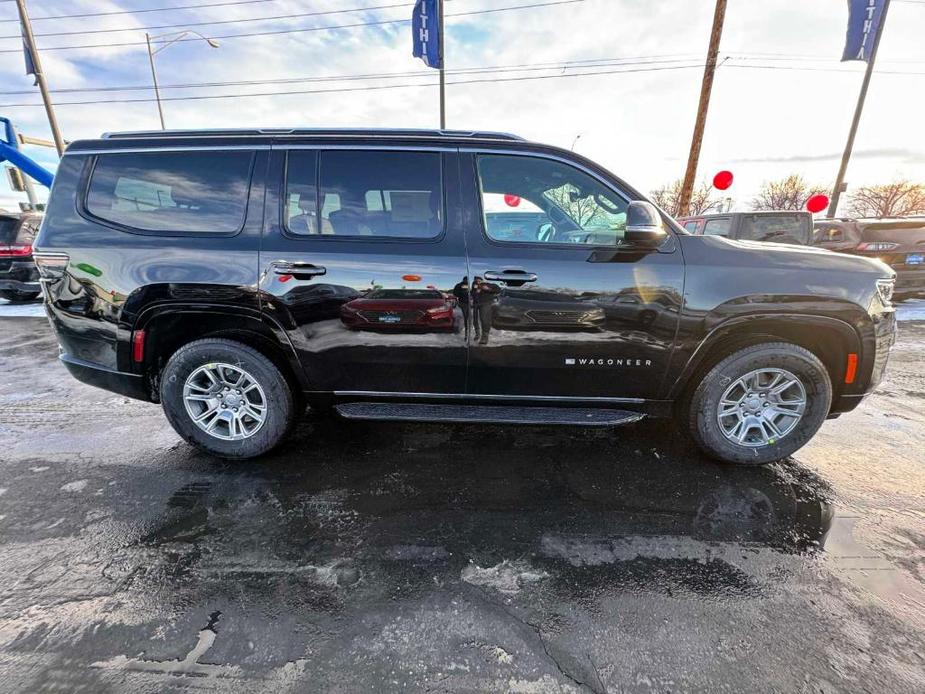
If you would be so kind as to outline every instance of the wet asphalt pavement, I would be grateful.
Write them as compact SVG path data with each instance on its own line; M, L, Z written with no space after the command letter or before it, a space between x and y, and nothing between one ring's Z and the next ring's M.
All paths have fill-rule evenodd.
M366 423L308 416L290 443L260 462L225 463L182 444L156 407L80 385L56 362L56 342L43 318L1 317L0 322L0 691L442 691L465 692L656 691L925 692L925 322L903 322L886 382L857 411L825 425L814 441L791 460L757 469L722 466L700 456L668 422L648 420L616 430L470 425Z

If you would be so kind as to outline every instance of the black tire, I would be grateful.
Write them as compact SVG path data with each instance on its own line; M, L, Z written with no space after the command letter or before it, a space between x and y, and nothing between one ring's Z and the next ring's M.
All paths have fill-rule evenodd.
M209 453L223 458L240 459L252 458L268 452L282 441L295 423L296 407L291 387L283 374L267 357L249 346L227 339L210 338L191 342L173 354L162 372L160 382L160 397L166 417L176 432L187 442ZM249 374L258 382L266 397L267 412L262 426L248 438L236 440L224 440L206 432L196 425L187 410L183 398L184 386L189 375L198 368L213 362L222 362L238 366Z
M697 444L710 456L725 462L747 465L758 465L780 460L792 454L808 442L821 426L828 414L832 398L832 385L826 368L814 354L804 348L788 343L764 343L742 349L724 358L708 372L693 393L686 409L689 433ZM784 369L797 377L803 386L806 396L806 407L802 417L791 430L778 440L759 446L747 446L736 443L727 438L717 418L717 411L720 400L730 383L753 371L762 368Z
M0 290L0 298L6 299L12 303L23 303L36 300L40 296L40 292L24 292L13 290Z

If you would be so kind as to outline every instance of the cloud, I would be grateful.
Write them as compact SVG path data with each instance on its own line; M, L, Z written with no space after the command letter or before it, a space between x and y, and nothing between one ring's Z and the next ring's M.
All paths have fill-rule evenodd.
M852 159L899 159L911 164L925 163L925 151L921 151L898 148L882 148L878 149L853 150ZM814 162L837 161L842 157L842 152L833 152L822 154L798 154L786 156L773 156L730 159L731 163L783 163L800 164Z

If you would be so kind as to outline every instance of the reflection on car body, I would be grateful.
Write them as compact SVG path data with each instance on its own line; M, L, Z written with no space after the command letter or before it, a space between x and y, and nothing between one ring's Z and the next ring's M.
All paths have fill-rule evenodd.
M408 331L452 331L456 330L455 311L456 300L435 289L376 289L343 305L340 309L340 317L343 324L349 328L363 330Z
M492 327L498 329L531 330L598 330L605 322L605 313L603 308L577 300L569 294L548 290L539 290L505 289L500 294L492 322Z

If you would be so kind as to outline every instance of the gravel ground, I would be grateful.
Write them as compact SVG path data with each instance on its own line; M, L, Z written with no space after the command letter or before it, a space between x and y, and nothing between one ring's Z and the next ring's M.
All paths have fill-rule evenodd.
M55 341L44 319L0 315L0 691L508 691L925 692L925 322L904 321L886 381L858 410L831 422L793 459L759 469L739 469L705 460L667 422L647 421L610 431L572 428L347 422L308 415L291 442L262 461L230 464L210 458L179 442L158 408L78 384L57 361ZM920 307L906 305L904 317L914 319Z

